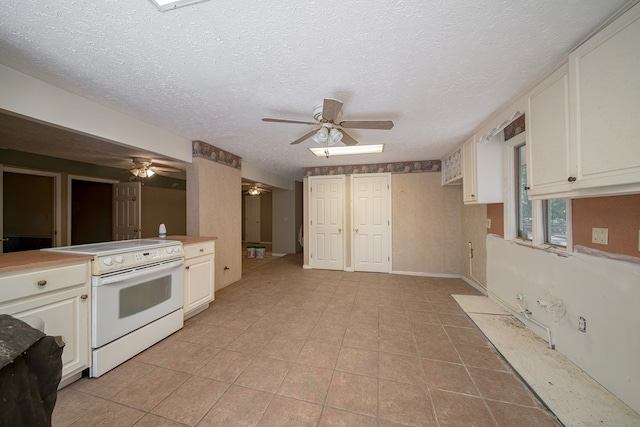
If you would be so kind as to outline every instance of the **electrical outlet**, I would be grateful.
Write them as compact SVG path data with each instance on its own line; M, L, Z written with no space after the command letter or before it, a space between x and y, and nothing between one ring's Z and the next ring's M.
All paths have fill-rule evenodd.
M487 226L486 226L489 230L491 227L491 218L487 218Z
M594 228L596 227L592 228L592 243L606 245L608 245L608 229L606 228Z

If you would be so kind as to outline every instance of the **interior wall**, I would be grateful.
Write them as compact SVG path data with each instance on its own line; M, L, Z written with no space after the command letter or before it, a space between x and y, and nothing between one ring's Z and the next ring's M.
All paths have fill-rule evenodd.
M626 255L640 258L640 195L620 196L577 199L572 200L573 244L596 249L607 252ZM592 243L592 227L608 228L608 245L596 244Z
M186 235L186 190L151 187L143 184L141 194L141 226L142 230L141 237L145 238L158 237L158 233L160 224L164 223L167 231L167 235Z
M461 263L461 274L466 278L484 288L487 287L486 267L487 253L486 249L487 221L487 204L470 204L463 206L462 214L460 255ZM471 244L472 252L469 246Z
M216 245L215 282L216 289L220 289L242 278L242 231L241 170L234 167L229 166L204 158L196 157L187 168L187 235L217 237Z
M260 224L261 242L272 242L273 236L273 226L272 222L273 216L273 211L272 192L266 193L260 194Z
M631 263L586 255L576 254L566 257L503 240L494 236L487 236L489 291L514 310L518 310L516 295L526 295L527 306L533 318L549 327L557 350L636 411L640 413L640 370L636 368L640 359L640 342L637 338L640 321L640 265ZM567 313L559 319L536 303L538 299L562 304ZM520 319L546 341L546 332L525 319ZM586 333L578 331L578 317L586 318Z
M441 186L441 173L411 173L409 174L393 174L391 179L392 195L392 252L393 272L432 275L458 275L461 267L459 253L461 234L462 190L460 186Z
M504 237L504 203L495 203L493 204L487 204L487 219L489 219L491 223L490 227L487 228L487 234L494 234L499 236Z
M272 246L273 253L279 254L296 253L296 242L297 238L296 219L296 191L282 190L275 188L272 194L273 210L272 227L273 233Z

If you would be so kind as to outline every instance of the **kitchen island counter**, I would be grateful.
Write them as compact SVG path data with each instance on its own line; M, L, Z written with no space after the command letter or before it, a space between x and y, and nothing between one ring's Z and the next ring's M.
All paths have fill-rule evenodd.
M93 259L93 255L75 254L71 254L34 250L27 251L15 252L0 254L0 274L4 273L36 268L55 266L85 261Z

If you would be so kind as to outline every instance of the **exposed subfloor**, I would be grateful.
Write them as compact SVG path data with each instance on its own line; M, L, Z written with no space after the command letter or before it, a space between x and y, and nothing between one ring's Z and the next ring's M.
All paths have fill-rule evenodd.
M560 425L460 308L450 294L480 295L463 280L303 269L301 256L287 255L246 271L242 280L217 292L215 301L208 309L186 321L184 328L99 378L83 378L60 391L52 425L165 426L381 426L556 426Z
M492 300L484 296L452 295L462 308L508 362L564 424L568 426L640 426L640 415L618 399L557 351L548 348L547 343L536 335L517 319Z

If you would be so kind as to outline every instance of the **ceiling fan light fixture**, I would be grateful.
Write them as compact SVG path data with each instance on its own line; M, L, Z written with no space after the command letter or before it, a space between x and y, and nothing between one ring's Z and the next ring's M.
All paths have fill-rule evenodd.
M260 191L259 189L255 187L251 187L247 192L248 195L252 196L256 196L260 195Z
M331 129L330 134L329 140L327 141L330 146L334 145L342 140L343 136L343 133L336 129Z
M146 169L146 177L150 177L154 175L155 173L154 171L150 169Z
M329 130L326 126L322 126L316 133L312 138L315 142L319 144L323 144L327 142L329 140L330 136Z

